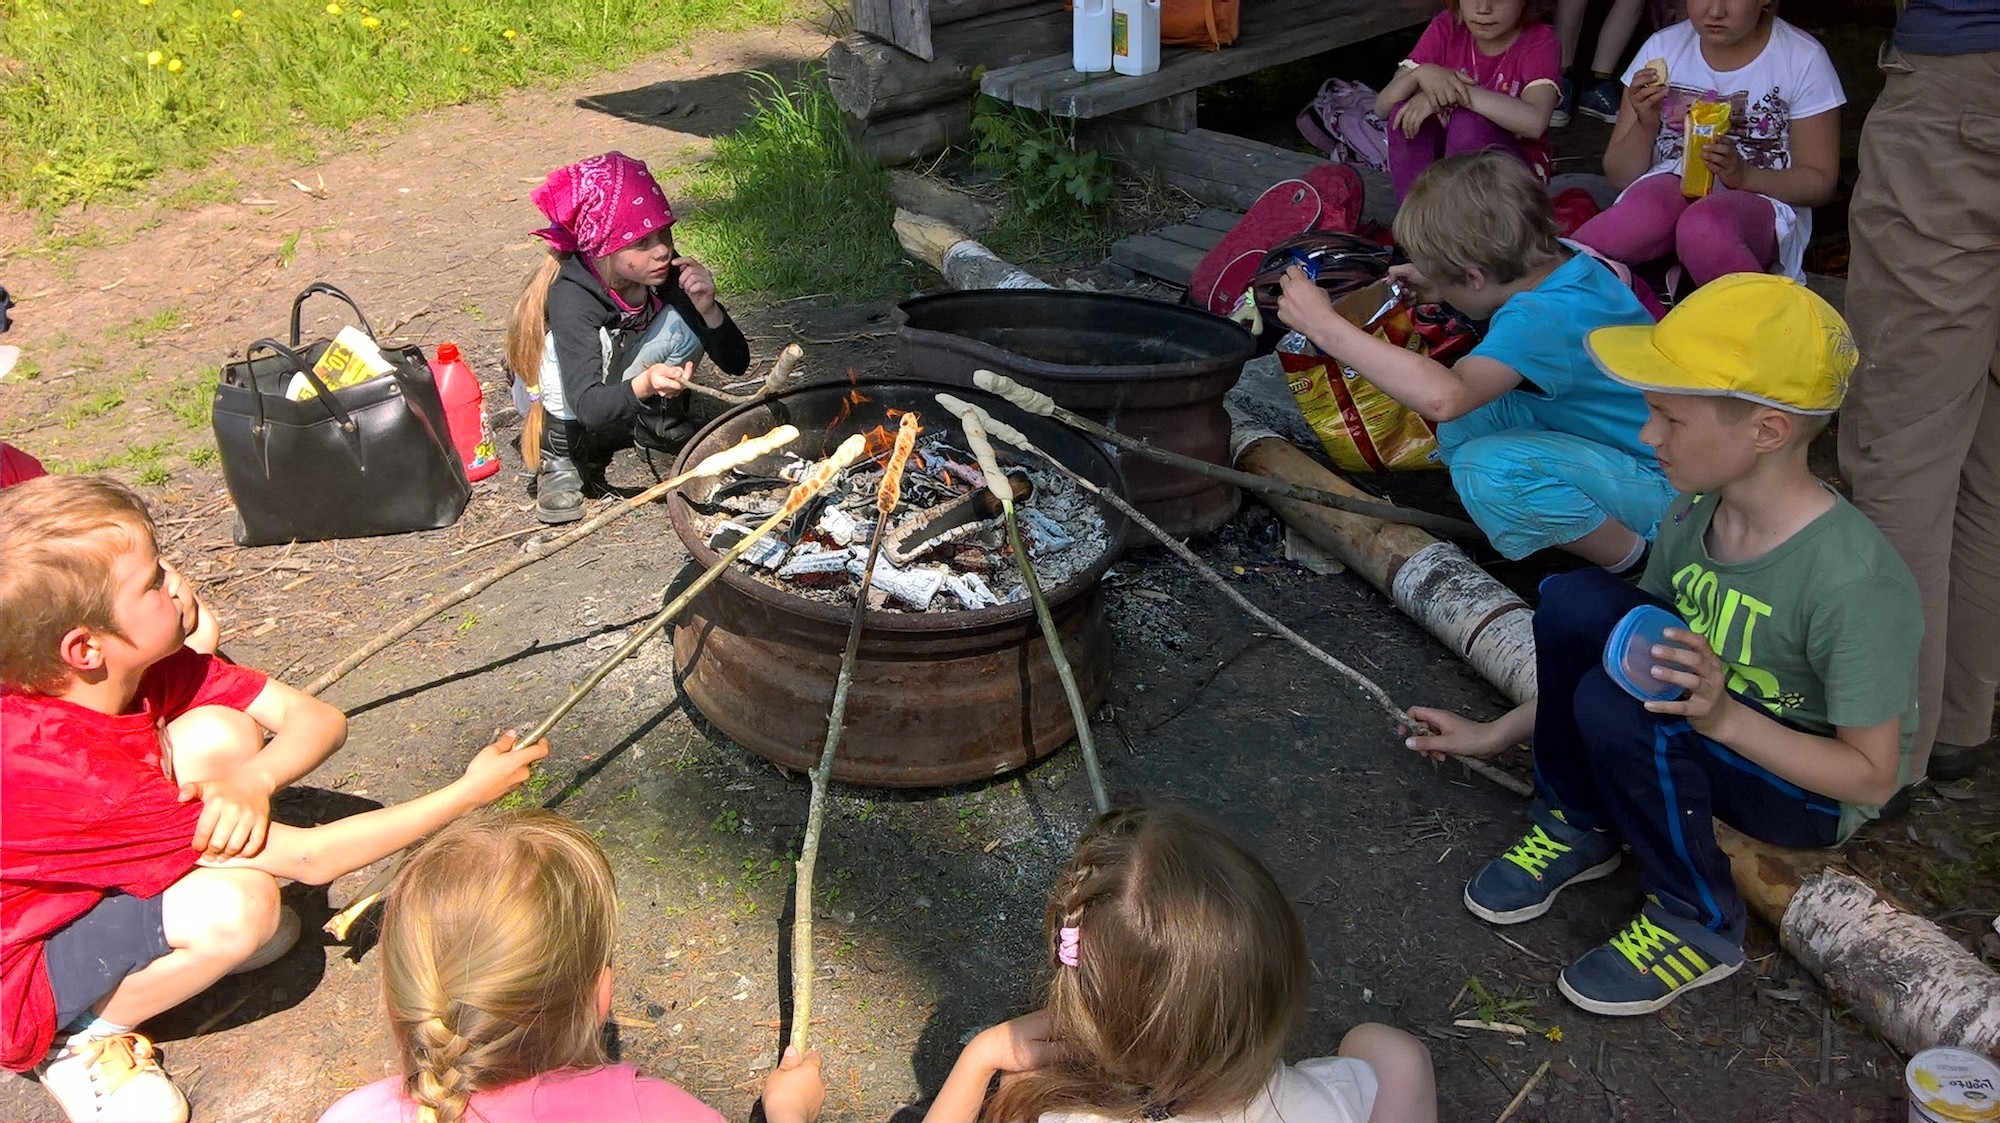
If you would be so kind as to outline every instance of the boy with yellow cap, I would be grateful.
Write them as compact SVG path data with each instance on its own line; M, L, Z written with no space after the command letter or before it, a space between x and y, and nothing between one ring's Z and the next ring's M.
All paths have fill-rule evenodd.
M1537 795L1527 836L1479 871L1465 887L1466 907L1492 923L1515 924L1544 914L1562 887L1611 873L1625 843L1635 852L1647 900L1628 926L1561 972L1560 990L1586 1011L1617 1015L1651 1013L1693 988L1723 979L1741 967L1745 912L1715 838L1711 815L1763 841L1791 847L1836 847L1896 792L1904 778L1915 720L1915 670L1923 619L1913 578L1879 530L1809 470L1806 447L1840 405L1857 356L1845 322L1827 303L1789 278L1737 273L1704 285L1656 325L1597 329L1587 339L1592 358L1609 376L1643 391L1650 411L1641 435L1678 491L1637 590L1598 569L1549 578L1534 622L1541 697L1488 724L1421 707L1410 712L1435 730L1408 743L1426 754L1488 755L1533 733ZM1669 608L1684 622L1650 650L1659 700L1644 700L1612 677L1606 643L1623 616L1643 604Z

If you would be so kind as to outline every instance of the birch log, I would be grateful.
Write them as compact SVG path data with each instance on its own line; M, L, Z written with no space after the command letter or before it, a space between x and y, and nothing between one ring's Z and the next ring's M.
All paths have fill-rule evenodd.
M953 287L961 289L994 289L1051 288L1047 283L995 255L992 251L947 222L900 209L895 212L894 230L904 250L913 258L939 271Z

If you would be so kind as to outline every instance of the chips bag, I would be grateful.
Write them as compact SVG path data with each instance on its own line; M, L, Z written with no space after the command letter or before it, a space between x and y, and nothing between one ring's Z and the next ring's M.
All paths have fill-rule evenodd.
M1687 108L1685 120L1684 154L1681 175L1683 196L1690 198L1704 198L1713 188L1714 174L1701 156L1709 144L1725 135L1730 125L1731 112L1728 102L1712 101L1696 101Z
M1276 352L1302 413L1339 469L1359 472L1441 468L1434 426L1418 412L1396 401L1350 368L1325 354L1295 331L1280 341ZM1401 301L1401 290L1384 280L1336 300L1335 307L1345 318L1383 339L1448 365L1473 347L1477 335L1469 321L1439 305L1412 306Z

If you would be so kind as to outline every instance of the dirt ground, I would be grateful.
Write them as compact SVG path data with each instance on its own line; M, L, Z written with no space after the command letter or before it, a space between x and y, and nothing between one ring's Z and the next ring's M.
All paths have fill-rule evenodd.
M394 134L363 136L314 164L245 155L229 164L229 199L107 208L38 233L27 215L0 213L0 269L19 302L15 332L41 376L0 387L0 432L39 455L69 464L163 442L170 480L148 488L169 554L221 610L232 656L302 684L408 609L543 540L511 458L448 531L376 540L240 550L229 541L230 507L214 467L198 466L206 421L186 417L186 391L255 337L279 334L292 293L321 278L352 291L384 335L459 343L481 375L503 439L517 431L498 373L504 313L538 252L526 191L551 166L614 146L666 167L686 162L741 115L748 70L790 67L825 48L817 32L797 29L716 38L587 83L434 114ZM1347 1026L1370 1018L1408 1027L1431 1043L1449 1120L1492 1119L1547 1061L1516 1120L1872 1120L1900 1118L1900 1058L1827 997L1763 930L1753 933L1752 968L1649 1019L1609 1020L1575 1011L1554 992L1555 972L1626 919L1639 893L1630 871L1575 891L1552 917L1502 934L1465 913L1462 881L1519 833L1518 799L1404 751L1370 706L1285 645L1256 632L1167 554L1131 553L1105 581L1117 659L1098 735L1114 790L1191 803L1251 839L1298 901L1311 940L1317 983L1293 1056L1327 1054ZM556 731L554 755L527 794L596 830L618 869L624 920L614 1030L621 1055L742 1118L776 1052L789 967L779 952L790 918L789 859L805 820L806 783L715 737L677 696L664 642L627 662ZM828 1053L829 1120L912 1118L970 1032L1032 1006L1041 967L1039 921L1044 891L1090 811L1074 753L981 786L918 793L839 790L820 863L816 1044ZM352 718L349 746L284 801L281 816L304 823L411 796L447 780L498 725L530 725L658 603L651 595L687 563L661 513L646 511L473 600L362 666L326 695ZM219 986L151 1026L203 1120L310 1120L342 1093L393 1070L369 947L328 945L317 927L373 870L285 894L308 923L303 944L273 967ZM1400 700L1497 714L1500 698L1354 576L1317 577L1284 561L1276 518L1256 504L1198 547L1258 603L1377 678ZM1999 783L1989 778L1920 800L1916 816L1857 841L1856 863L1972 941L1989 920ZM893 308L822 298L736 306L761 365L792 339L807 344L812 378L893 366ZM579 108L578 99L654 87L649 95L688 111L640 121ZM55 1107L30 1080L0 1082L0 1118L55 1119ZM650 483L648 465L628 452L613 466L614 483ZM1516 1022L1522 1036L1453 1028L1460 1017Z

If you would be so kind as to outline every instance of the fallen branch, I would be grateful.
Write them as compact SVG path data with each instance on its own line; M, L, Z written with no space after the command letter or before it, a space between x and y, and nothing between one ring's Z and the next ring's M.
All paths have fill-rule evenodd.
M1052 397L990 370L974 371L974 385L1004 398L1024 411L1052 418L1089 435L1158 462L1260 494L1285 497L1366 516L1383 521L1421 527L1457 538L1483 539L1483 532L1470 522L1386 503L1304 486L1211 463L1152 445L1147 441L1118 432L1057 404Z
M1531 1076L1521 1087L1496 1119L1495 1123L1506 1123L1547 1073L1551 1063L1545 1059Z
M915 412L902 413L898 432L878 488L876 503L878 513L860 581L835 687L822 754L812 774L808 818L796 871L792 944L793 1021L789 1044L802 1055L807 1051L815 970L812 943L813 885L832 767L844 728L848 697L857 661L874 573L889 522L900 500L903 473L920 428Z
M384 632L362 645L303 689L315 697L370 658L450 608L466 600L515 572L556 554L619 519L695 479L714 476L787 445L799 435L794 427L785 425L705 458L688 471L663 481L546 544L537 552L523 555L404 617Z
M748 549L775 529L862 455L867 439L858 433L848 438L831 456L813 467L792 490L783 504L762 523L727 550L679 595L600 663L555 709L516 743L529 746L546 737L549 731L604 680L608 675L674 619ZM344 908L329 919L322 929L337 939L344 939L353 925L379 897L393 879L395 867L385 868Z

